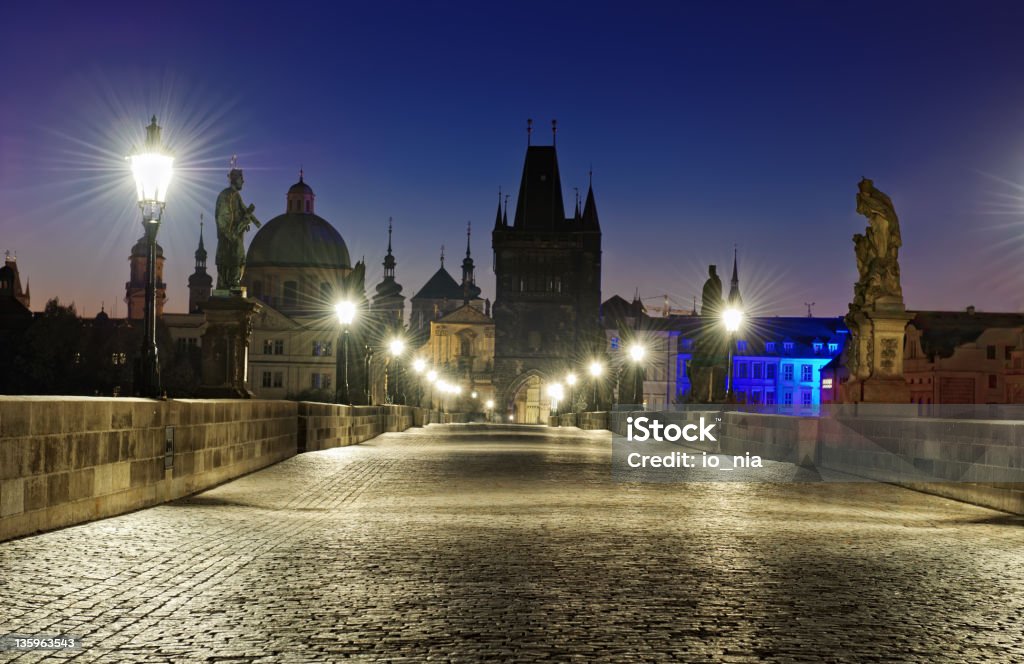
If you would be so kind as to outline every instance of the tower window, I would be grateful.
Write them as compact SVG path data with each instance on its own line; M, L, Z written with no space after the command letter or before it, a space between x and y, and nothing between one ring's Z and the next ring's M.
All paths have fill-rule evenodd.
M305 212L308 213L310 212L310 202L311 201L307 200L305 202Z

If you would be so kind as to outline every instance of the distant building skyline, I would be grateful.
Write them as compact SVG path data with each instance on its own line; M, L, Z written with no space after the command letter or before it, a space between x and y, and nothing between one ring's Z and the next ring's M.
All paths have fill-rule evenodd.
M528 118L534 118L534 145L551 144L550 120L557 118L566 210L592 179L600 195L604 235L602 298L619 292L687 309L710 263L725 266L737 245L745 280L744 304L761 315L800 316L811 301L816 315L843 315L857 279L851 236L864 227L853 206L858 180L868 176L894 200L904 234L901 264L907 306L915 310L1024 310L1024 290L1014 275L1024 253L1024 87L1019 85L1019 33L1024 6L950 2L923 10L907 4L862 3L854 13L841 6L637 7L595 3L488 5L318 7L316 20L288 30L274 8L219 6L182 2L169 11L156 7L70 5L58 13L26 4L9 10L0 29L0 73L6 85L0 112L0 250L17 251L38 310L53 296L76 303L80 312L124 311L123 286L132 244L140 232L132 184L123 160L155 112L179 167L158 241L166 252L167 311L186 311L200 214L209 218L233 154L246 172L246 196L263 222L284 212L283 194L302 169L319 194L318 210L346 240L354 262L365 255L369 285L381 280L390 217L399 281L410 295L436 271L440 246L460 247L467 220L488 229L499 191L515 191ZM476 282L485 297L495 295L487 241L475 238ZM235 26L246 40L224 39L223 25Z

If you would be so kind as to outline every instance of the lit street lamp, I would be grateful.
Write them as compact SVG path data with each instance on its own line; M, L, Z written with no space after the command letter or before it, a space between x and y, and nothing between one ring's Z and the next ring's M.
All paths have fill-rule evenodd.
M426 361L422 358L416 358L413 362L413 371L421 378L416 381L417 393L416 404L422 408L422 377L426 369Z
M548 385L547 392L552 401L552 407L553 414L558 415L558 403L564 396L564 387L559 383L553 383Z
M633 392L631 400L642 406L643 402L643 377L642 373L643 369L642 364L646 354L646 348L638 343L634 343L629 346L628 352L633 366Z
M173 157L165 151L161 143L161 130L154 115L146 129L146 143L142 150L128 157L136 187L138 204L142 212L142 220L146 241L146 284L144 310L145 316L145 328L141 356L138 393L145 397L158 398L161 394L158 354L156 339L156 314L155 301L156 279L156 238L166 200L166 196L173 174Z
M593 382L594 397L593 398L593 406L595 411L599 410L598 403L598 382L603 372L603 365L597 361L593 361L589 366L589 372Z
M726 402L732 402L733 398L733 354L734 338L735 334L739 329L742 323L743 315L742 311L734 307L730 307L725 310L722 315L724 325L728 334L728 356L727 379Z
M492 422L493 418L494 401L492 399L488 399L485 403L485 407L487 414L487 420Z
M385 378L385 393L387 396L390 391L391 402L405 404L404 392L398 389L400 367L398 365L401 356L404 352L405 348L405 344L403 340L399 338L394 338L389 344L389 349L390 359L388 363ZM391 364L395 364L394 375L392 376Z
M434 409L433 395L434 385L438 378L438 373L434 370L429 370L426 375L427 380L430 386L429 403L429 408Z
M349 384L349 374L348 370L349 360L349 336L350 328L356 316L356 306L351 300L344 300L339 302L335 305L335 309L338 320L342 328L343 338L343 382L338 380L339 386L339 393L343 385L343 394L338 394L337 402L342 403L351 403L350 399Z
M574 387L577 380L575 374L570 372L565 379L566 384L569 386L569 399L568 403L569 405L570 411L574 410Z

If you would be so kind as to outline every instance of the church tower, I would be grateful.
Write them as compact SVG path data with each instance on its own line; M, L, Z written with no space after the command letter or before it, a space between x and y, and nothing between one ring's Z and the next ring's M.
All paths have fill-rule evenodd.
M472 301L478 299L481 292L480 288L476 286L475 279L475 269L474 262L471 256L471 223L467 223L467 244L466 255L462 263L462 279L463 303L468 304Z
M499 212L492 235L496 291L493 313L496 329L495 356L495 381L499 407L514 415L519 422L531 422L546 415L541 407L530 402L522 403L524 395L536 393L538 380L542 383L565 375L572 361L603 349L603 338L599 326L601 275L601 234L593 188L589 189L582 214L566 218L555 144L539 147L528 144L513 222Z
M742 299L740 295L739 285L737 251L734 246L734 260L731 281L730 289L727 302L731 306L738 309L742 309Z
M200 313L199 305L209 299L213 284L212 276L207 273L207 253L204 246L202 215L201 215L199 244L195 256L195 272L188 278L189 298L189 313Z
M389 218L388 231L388 241L387 252L383 262L384 272L384 277L376 287L376 293L373 297L373 310L383 313L382 320L393 326L401 326L404 319L404 304L405 298L402 294L402 286L396 282L395 271L397 261L392 252L392 220Z
M127 318L131 320L143 320L144 316L146 283L147 249L145 236L143 236L133 246L130 258L130 279L126 284L126 292L125 301L127 305ZM157 317L162 316L166 297L166 285L163 281L164 254L161 246L157 243L155 247L156 265L155 277L156 283L155 303Z

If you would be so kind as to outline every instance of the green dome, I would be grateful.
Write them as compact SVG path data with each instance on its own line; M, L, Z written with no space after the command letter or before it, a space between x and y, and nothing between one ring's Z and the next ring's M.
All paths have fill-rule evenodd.
M246 267L288 267L351 268L349 252L343 238L331 224L315 214L297 213L286 213L273 218L258 231L250 243L246 259Z

